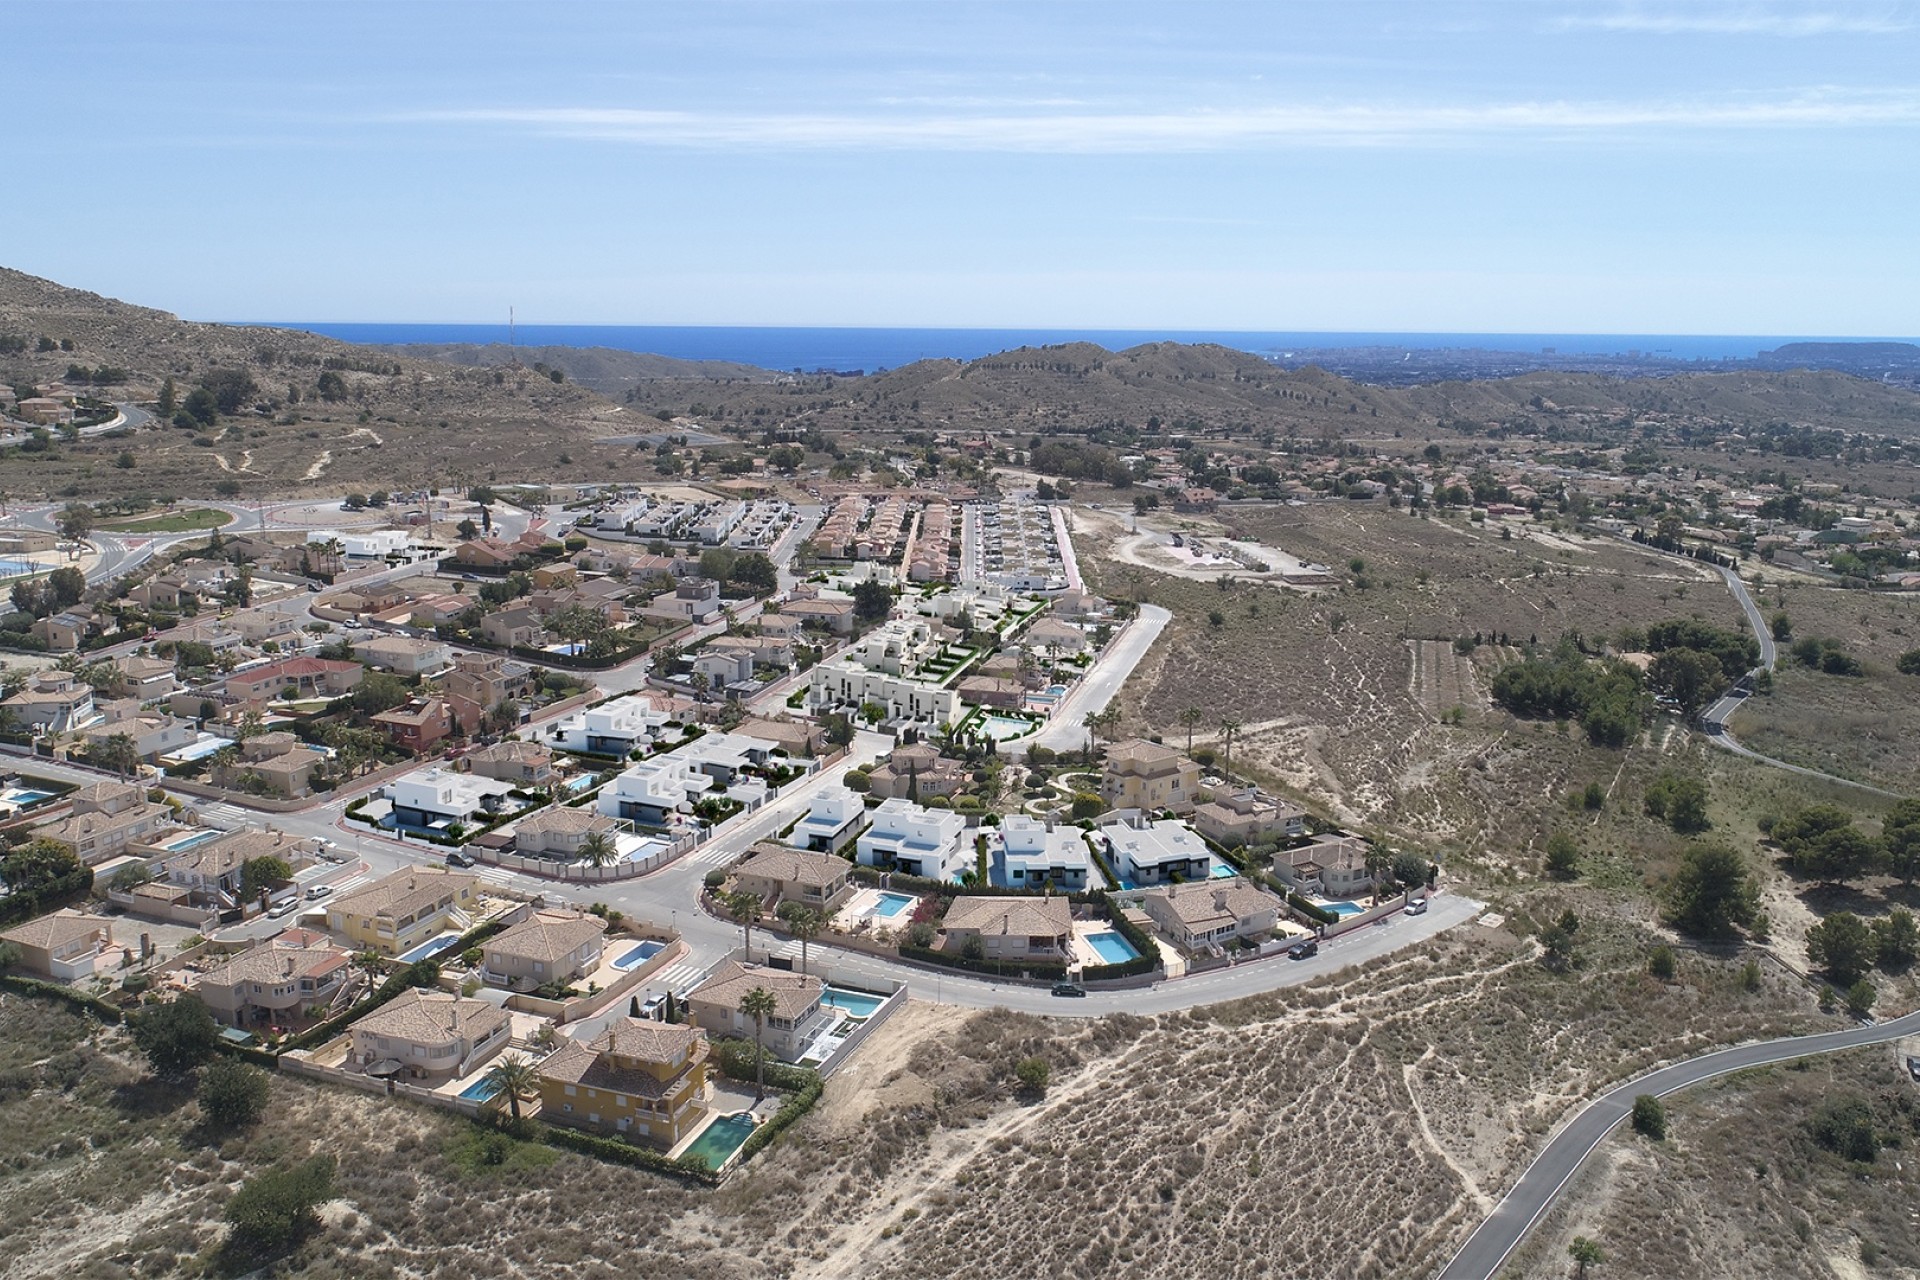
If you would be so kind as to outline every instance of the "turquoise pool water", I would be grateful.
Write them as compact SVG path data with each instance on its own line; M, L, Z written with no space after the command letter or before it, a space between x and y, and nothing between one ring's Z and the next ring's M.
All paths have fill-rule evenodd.
M460 935L456 933L445 933L417 945L399 956L398 960L403 963L411 963L432 957L450 948L458 942Z
M1215 858L1210 873L1211 878L1218 879L1234 878L1239 874L1231 865Z
M704 1162L709 1169L718 1171L744 1143L755 1127L750 1113L744 1112L716 1118L683 1153L686 1157Z
M458 1096L464 1099L479 1102L485 1102L499 1092L499 1085L487 1077L483 1077L463 1089Z
M578 792L592 786L595 780L595 774L587 773L568 780L564 788L570 792Z
M219 838L224 832L212 829L206 829L175 838L158 846L168 853L180 852Z
M25 807L51 797L53 793L30 788L11 788L0 794L0 801L21 807Z
M979 729L987 735L997 741L1004 741L1021 737L1033 733L1039 726L1035 723L1021 718L990 714L982 716L978 723Z
M872 1015L884 1001L884 997L873 994L828 986L824 990L821 1003L844 1010L850 1017L863 1019Z
M617 959L613 961L614 967L624 970L633 968L644 962L664 949L665 944L657 941L648 940L633 946Z
M873 910L873 914L889 919L897 916L912 906L915 901L914 897L897 893L882 891L879 895L879 902Z
M1119 933L1110 931L1087 935L1086 940L1106 964L1119 964L1140 958L1138 951Z
M1331 901L1318 904L1324 909L1344 917L1363 913L1365 909L1352 901Z

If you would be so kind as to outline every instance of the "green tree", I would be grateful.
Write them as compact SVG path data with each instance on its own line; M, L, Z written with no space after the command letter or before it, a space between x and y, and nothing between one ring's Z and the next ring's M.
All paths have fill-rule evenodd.
M804 903L788 901L781 904L775 913L785 924L790 934L800 942L802 949L801 958L803 975L807 973L810 941L824 928L826 918L821 912Z
M1189 705L1180 712L1179 719L1186 730L1187 738L1186 753L1190 759L1193 754L1193 738L1195 729L1204 719L1206 714L1203 709L1195 705Z
M1082 791L1073 793L1070 812L1073 820L1078 821L1095 818L1105 811L1106 805L1101 796L1095 793Z
M1856 1095L1843 1095L1828 1098L1821 1103L1809 1124L1813 1137L1822 1146L1849 1160L1870 1164L1876 1157L1880 1145L1872 1111L1866 1100Z
M1577 844L1570 834L1559 830L1548 838L1545 848L1545 868L1549 876L1558 880L1572 880L1578 876L1580 852Z
M132 1038L156 1073L164 1077L182 1077L214 1054L219 1028L204 1003L195 996L183 996L148 1008L130 1020Z
M1876 959L1880 967L1893 971L1907 967L1920 957L1920 930L1912 913L1902 908L1895 908L1887 916L1872 922Z
M1822 968L1836 985L1845 988L1858 980L1875 964L1876 952L1872 930L1860 917L1850 912L1836 912L1808 930L1806 937L1808 957L1816 965Z
M137 745L129 734L115 733L95 741L87 748L86 755L88 762L98 768L129 776L138 772L142 761Z
M1429 878L1430 864L1426 858L1417 852L1404 850L1392 855L1391 872L1394 880L1406 889L1411 889L1425 884Z
M1877 992L1871 981L1863 977L1854 982L1848 989L1845 995L1845 1003L1850 1015L1859 1020L1864 1020L1869 1016L1877 998Z
M538 1097L538 1073L528 1060L516 1053L503 1056L487 1073L485 1078L493 1088L494 1096L505 1098L513 1121L518 1122L521 1117L521 1103Z
M1792 637L1792 626L1789 616L1784 612L1777 612L1772 615L1770 622L1770 629L1772 637L1775 641L1783 643L1791 641Z
M1655 946L1649 956L1648 968L1651 975L1664 982L1672 981L1677 972L1676 953L1670 945L1662 943Z
M396 676L382 672L368 672L347 696L348 703L360 716L369 717L406 705L411 696L411 690L405 681Z
M763 1043L765 1020L776 1012L778 1004L772 992L763 987L756 987L742 996L739 1007L741 1012L755 1021L756 1103L765 1097L764 1073L765 1057Z
M1883 820L1882 839L1890 871L1901 878L1903 884L1910 887L1920 869L1920 800L1909 798L1898 801Z
M743 950L750 960L752 928L764 915L764 904L757 895L744 891L736 891L726 896L726 906L743 927Z
M85 865L65 843L45 837L36 837L25 844L10 850L0 862L0 880L4 880L10 893L18 895L35 894L83 871Z
M1015 1077L1022 1089L1036 1096L1044 1095L1050 1082L1050 1065L1046 1059L1036 1056L1022 1058L1015 1066Z
M1758 891L1750 871L1740 853L1723 843L1697 840L1683 851L1681 862L1665 891L1668 922L1685 932L1702 937L1728 937L1738 927L1751 926L1758 914Z
M318 1222L313 1210L332 1197L336 1157L323 1153L292 1167L274 1168L249 1179L228 1201L223 1214L230 1228L229 1246L238 1256L263 1260L290 1250Z
M594 830L581 841L580 852L582 860L588 865L596 868L609 866L619 860L619 853L616 841L610 834L604 831Z
M291 865L285 860L271 855L265 855L245 860L241 868L242 891L245 896L253 897L276 884L291 879L293 872Z
M1673 699L1685 720L1691 721L1708 705L1718 697L1728 682L1719 659L1711 654L1688 648L1674 648L1655 655L1647 670L1647 687Z
M1634 1101L1631 1114L1632 1126L1636 1132L1657 1141L1664 1140L1667 1134L1667 1119L1664 1106L1657 1096L1650 1094L1639 1094Z
M1590 1267L1602 1264L1605 1260L1604 1251L1598 1243L1584 1236L1575 1238L1568 1248L1569 1257L1575 1263L1577 1280L1584 1280Z
M1903 652L1897 660L1897 669L1901 674L1910 675L1920 675L1920 648Z
M85 503L74 502L67 505L55 517L56 527L62 538L72 541L84 539L95 527L95 511Z
M171 376L163 381L156 404L157 415L164 419L172 417L178 406L178 396L175 381Z
M197 1101L206 1122L211 1128L231 1130L251 1126L264 1115L271 1091L271 1082L268 1073L232 1057L216 1056L202 1072L197 1089Z
M1776 823L1770 835L1792 861L1796 871L1825 883L1842 882L1860 877L1877 866L1882 856L1879 843L1858 829L1847 812L1832 804L1818 804L1804 807Z
M1225 756L1222 775L1230 787L1233 779L1231 760L1233 745L1243 726L1239 718L1229 717L1222 720L1219 727L1225 750Z
M870 579L856 585L852 592L854 611L857 618L864 621L878 621L887 617L893 606L893 595L890 589L876 580Z
M1698 834L1710 828L1711 824L1707 814L1708 788L1700 777L1663 771L1648 787L1643 800L1643 807L1648 815L1664 820L1675 832L1682 834Z

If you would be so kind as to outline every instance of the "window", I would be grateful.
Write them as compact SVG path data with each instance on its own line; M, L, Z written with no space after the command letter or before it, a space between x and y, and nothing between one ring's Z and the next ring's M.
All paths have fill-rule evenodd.
M576 1096L576 1086L569 1084L564 1086L564 1092L565 1096L570 1097ZM567 1106L567 1110L572 1110L571 1106Z

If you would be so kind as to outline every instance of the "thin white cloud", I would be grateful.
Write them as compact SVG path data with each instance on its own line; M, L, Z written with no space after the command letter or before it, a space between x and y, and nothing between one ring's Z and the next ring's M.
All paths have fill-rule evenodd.
M1285 106L1133 113L1051 112L1012 113L768 114L574 107L458 109L413 113L391 119L410 122L506 127L548 136L659 147L710 149L846 149L967 152L1084 153L1172 153L1310 146L1367 147L1426 140L1470 140L1657 132L1910 127L1920 123L1920 89L1863 93L1827 88L1781 96L1637 102L1530 101L1499 104Z
M1557 25L1563 30L1579 29L1662 35L1749 35L1802 38L1836 35L1886 35L1913 30L1914 20L1895 11L1866 12L1860 9L1796 10L1761 9L1748 7L1712 10L1647 10L1635 7L1604 14L1563 17Z

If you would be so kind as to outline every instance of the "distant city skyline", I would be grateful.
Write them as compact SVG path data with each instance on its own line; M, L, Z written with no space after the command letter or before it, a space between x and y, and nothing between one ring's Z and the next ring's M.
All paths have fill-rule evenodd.
M1910 3L1497 3L1097 4L723 3L696 5L11 3L9 80L16 195L0 208L0 264L199 319L446 323L572 324L1424 332L1876 335L1920 333L1920 245L1910 231L1920 185L1920 6Z

